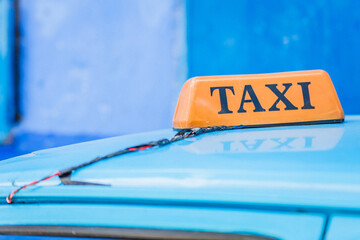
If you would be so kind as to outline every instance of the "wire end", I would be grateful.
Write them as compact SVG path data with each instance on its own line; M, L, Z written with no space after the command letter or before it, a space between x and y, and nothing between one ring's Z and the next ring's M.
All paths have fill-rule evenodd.
M13 203L12 198L13 200L13 193L10 194L10 195L6 197L6 201L8 204L12 204Z

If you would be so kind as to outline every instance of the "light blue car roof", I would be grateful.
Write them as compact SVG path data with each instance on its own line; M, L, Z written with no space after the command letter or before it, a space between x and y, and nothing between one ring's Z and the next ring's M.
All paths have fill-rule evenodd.
M15 198L23 200L23 204L7 205L4 198L16 187L51 174L57 171L124 148L154 140L172 137L176 132L171 129L111 138L40 151L0 162L0 213L12 216L7 219L0 219L0 224L53 224L67 224L112 226L115 220L108 217L95 219L83 217L91 215L86 206L96 204L105 211L121 214L120 209L133 206L138 208L131 216L116 224L131 226L166 226L170 228L180 225L186 230L195 224L189 220L176 223L170 220L160 223L143 217L144 212L154 214L166 214L157 209L143 206L166 206L177 212L179 219L188 210L178 208L192 208L192 213L199 211L198 207L210 209L215 208L224 210L241 209L246 216L248 210L257 211L283 212L290 215L282 221L292 222L293 213L306 212L311 214L298 216L304 218L309 226L322 225L323 221L316 218L320 214L341 214L360 215L360 116L347 116L344 123L338 124L243 129L210 133L183 140L161 148L152 149L112 158L77 171L72 174L72 180L112 185L110 186L63 186L57 177L35 187L31 187L20 192ZM64 217L53 222L45 217L47 211L53 211L55 205L57 209L79 212L71 218ZM203 220L204 226L195 228L205 230L228 231L235 222L221 225L212 225ZM45 212L43 218L22 218L30 207L27 202ZM260 224L257 216L247 216L248 221L253 218L254 223ZM122 205L114 210L109 206ZM225 213L218 216L226 219Z
M125 198L220 201L239 203L299 204L308 206L337 207L360 209L360 165L360 116L346 118L345 124L338 124L244 129L210 133L187 139L162 148L153 149L117 157L101 162L77 171L73 175L71 179L97 183L110 184L112 187L85 186L63 186L58 179L49 180L38 187L21 191L17 197L96 197L100 191L103 198ZM0 183L2 202L7 194L17 186L36 180L62 169L120 149L162 138L169 138L175 134L175 130L163 130L154 132L117 137L40 151L0 162Z

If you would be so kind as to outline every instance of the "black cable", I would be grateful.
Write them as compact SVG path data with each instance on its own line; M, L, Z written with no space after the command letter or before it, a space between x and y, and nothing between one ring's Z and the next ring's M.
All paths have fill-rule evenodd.
M20 191L30 186L38 184L40 182L45 181L52 178L56 176L60 177L71 174L74 171L107 159L118 156L126 154L133 152L141 151L149 148L160 147L165 146L170 144L187 138L196 136L202 134L217 131L239 129L244 128L243 124L238 126L234 126L230 127L226 126L218 126L202 128L196 127L198 128L185 129L181 130L173 137L169 139L163 139L156 141L148 142L148 143L135 146L123 149L106 155L97 157L91 160L59 171L49 176L45 177L41 179L22 186L12 191L6 198L7 203L13 203L13 196Z

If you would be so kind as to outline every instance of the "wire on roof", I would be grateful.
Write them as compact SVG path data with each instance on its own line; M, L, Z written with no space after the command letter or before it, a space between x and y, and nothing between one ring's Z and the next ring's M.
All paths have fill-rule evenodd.
M13 198L16 193L31 186L50 179L56 176L60 177L67 174L71 174L72 172L104 160L114 157L134 152L142 151L151 148L160 147L165 146L170 144L187 138L196 136L202 134L217 131L240 129L246 126L240 125L231 127L225 126L218 126L202 128L194 128L181 130L177 133L170 139L162 139L157 141L149 142L148 143L126 148L106 155L97 157L89 161L59 171L53 174L38 180L32 182L22 186L12 191L6 198L6 202L10 204L13 203Z

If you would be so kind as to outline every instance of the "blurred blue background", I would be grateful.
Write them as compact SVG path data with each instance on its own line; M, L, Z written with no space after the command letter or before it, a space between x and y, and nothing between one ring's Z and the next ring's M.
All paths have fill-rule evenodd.
M273 1L259 0L112 0L0 0L0 137L4 143L0 146L0 160L40 149L106 137L172 127L173 114L180 89L187 78L200 75L243 74L318 69L325 69L331 76L346 114L359 114L360 110L358 98L360 70L358 62L360 54L360 0L313 0L293 1L277 0Z

